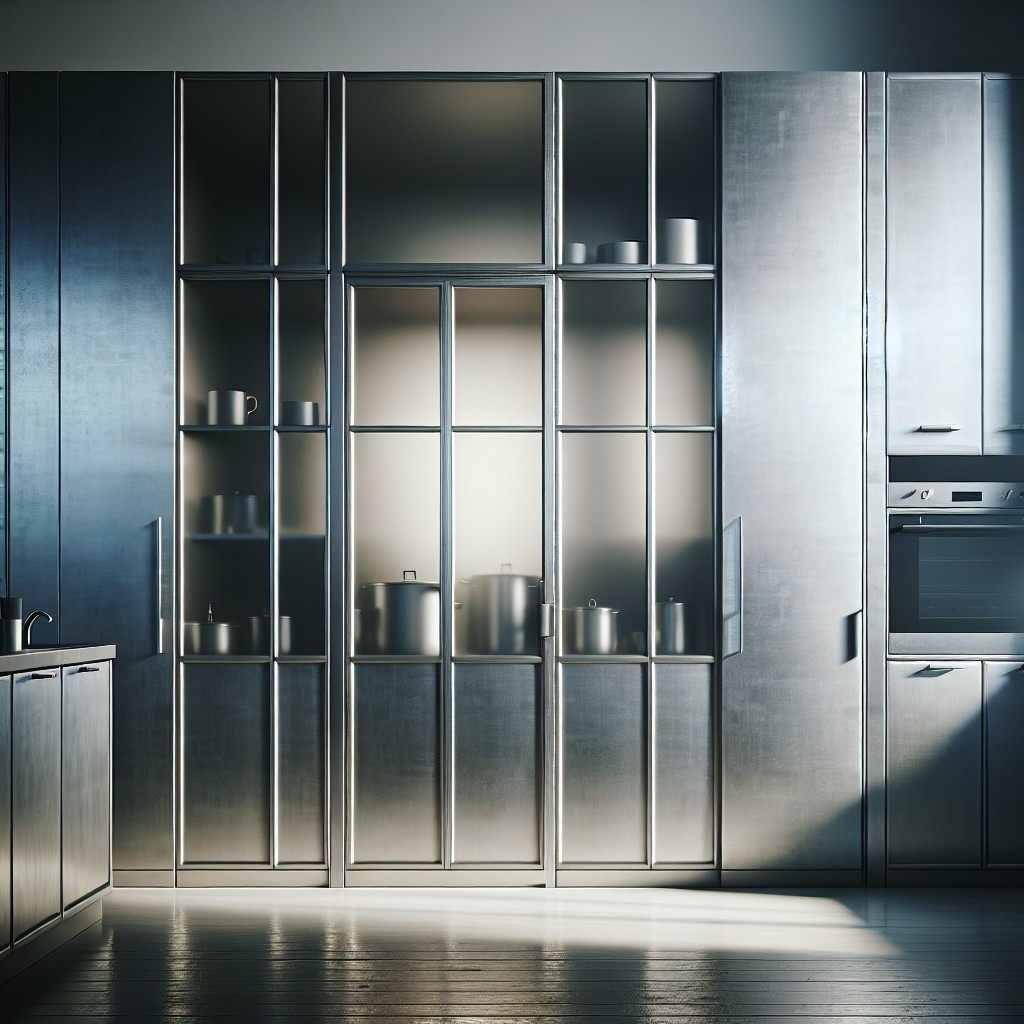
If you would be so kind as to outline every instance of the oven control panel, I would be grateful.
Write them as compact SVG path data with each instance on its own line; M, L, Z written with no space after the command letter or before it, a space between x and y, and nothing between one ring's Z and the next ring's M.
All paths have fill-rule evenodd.
M905 482L889 483L887 493L887 505L891 508L923 508L928 507L951 508L1003 508L1024 509L1024 482L949 482Z

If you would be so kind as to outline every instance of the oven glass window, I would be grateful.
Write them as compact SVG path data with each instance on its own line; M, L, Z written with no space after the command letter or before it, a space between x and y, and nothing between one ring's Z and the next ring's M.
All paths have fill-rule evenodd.
M1024 633L1024 516L935 516L892 517L890 539L890 631L896 633Z

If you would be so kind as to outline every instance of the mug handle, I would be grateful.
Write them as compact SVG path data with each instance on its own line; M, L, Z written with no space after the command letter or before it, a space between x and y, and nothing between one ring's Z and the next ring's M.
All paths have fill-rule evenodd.
M249 394L246 398L246 416L247 420L251 414L257 410L258 406L258 401L256 397ZM248 403L251 401L253 404L250 409Z

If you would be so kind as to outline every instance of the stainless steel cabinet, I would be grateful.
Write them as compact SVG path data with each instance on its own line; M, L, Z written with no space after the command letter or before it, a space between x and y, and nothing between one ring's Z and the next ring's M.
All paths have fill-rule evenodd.
M111 883L111 806L110 705L111 665L105 662L65 667L62 674L62 904L65 910Z
M981 867L982 859L982 665L976 662L889 662L887 686L887 813L888 859L889 867Z
M862 657L854 642L862 600L862 169L863 80L860 74L724 74L723 78L722 217L722 521L726 526L723 595L726 623L722 671L722 870L725 883L783 876L859 883L862 859Z
M349 828L349 854L352 865L443 867L441 810L442 804L442 707L438 665L418 665L360 665L355 671L350 708L351 736L351 804Z
M1024 79L985 77L983 85L983 317L983 417L985 454L1024 454L1024 397L1018 384L1024 359L1024 344L1020 338L1019 322L1024 297L1019 270L1024 251Z
M217 665L191 664L185 667L180 702L182 737L181 845L180 856L182 869L221 864L267 868L272 864L271 814L272 749L270 669L268 665Z
M38 927L59 916L62 910L61 889L61 669L35 671L13 675L12 718L12 766L17 766L12 779L11 822L12 835L13 936L16 943Z
M989 662L984 664L985 802L986 823L985 838L985 863L987 867L1024 866L1024 788L1020 785L1024 774L1024 744L1020 741L1024 732L1024 665L1019 663Z
M888 452L892 455L931 454L982 454L982 86L980 74L957 77L890 77L888 89L887 315L886 330ZM993 394L991 412L1005 411L1006 401ZM1004 421L992 436L1003 438Z
M60 91L60 635L63 640L116 643L119 667L114 680L114 866L126 884L173 884L173 663L170 628L174 542L174 439L169 427L174 415L174 287L167 270L174 260L174 79L170 73L62 73Z
M564 664L560 691L559 782L559 867L564 878L566 869L581 869L570 877L583 883L593 869L630 868L679 869L710 868L715 861L713 671L713 665L658 662L652 665ZM648 876L651 884L657 884L657 871Z
M11 731L12 683L10 675L0 676L0 806L8 812L0 815L0 952L10 947L12 941L11 924L11 818L10 813L12 789L12 735Z

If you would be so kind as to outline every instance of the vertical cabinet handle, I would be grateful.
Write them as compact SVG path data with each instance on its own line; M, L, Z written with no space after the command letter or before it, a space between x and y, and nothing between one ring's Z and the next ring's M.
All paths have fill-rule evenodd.
M863 610L859 610L846 618L847 637L847 654L846 661L855 660L861 656L862 650L862 630Z
M742 519L738 516L723 529L723 568L722 631L723 659L743 652L743 564Z
M156 520L156 646L156 653L161 656L164 652L163 633L163 523L163 516L158 516Z

